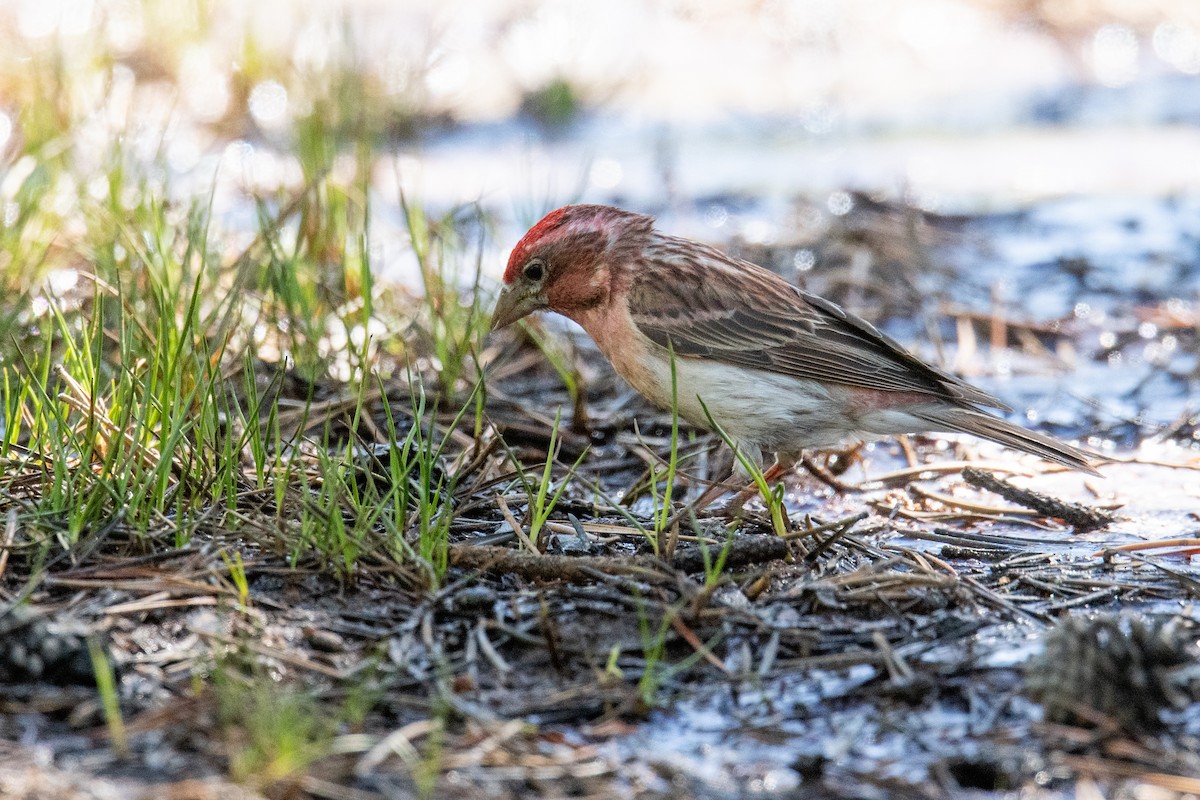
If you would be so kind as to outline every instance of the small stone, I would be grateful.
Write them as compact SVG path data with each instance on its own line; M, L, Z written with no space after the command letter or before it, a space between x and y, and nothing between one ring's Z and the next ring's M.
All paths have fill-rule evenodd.
M306 642L315 649L323 652L334 653L342 653L347 649L345 640L339 635L330 631L306 626L303 630Z

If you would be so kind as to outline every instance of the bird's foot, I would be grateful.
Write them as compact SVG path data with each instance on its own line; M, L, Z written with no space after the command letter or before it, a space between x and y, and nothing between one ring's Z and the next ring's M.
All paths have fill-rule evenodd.
M800 461L807 471L821 482L838 492L852 493L861 491L859 487L845 482L824 467L818 464L809 455L803 455Z

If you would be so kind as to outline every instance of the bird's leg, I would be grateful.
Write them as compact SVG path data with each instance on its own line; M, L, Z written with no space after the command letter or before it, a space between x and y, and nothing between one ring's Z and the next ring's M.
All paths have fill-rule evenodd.
M730 474L730 478L723 481L713 482L702 495L673 514L666 523L665 528L669 529L679 522L690 513L695 513L704 509L730 488L729 480L737 476L736 470Z
M738 492L724 508L724 514L729 515L741 511L745 504L759 492L759 486L757 481L751 481L745 488ZM763 482L769 484L777 479L790 470L795 465L789 461L777 461L762 474Z
M727 480L714 483L696 500L688 504L671 516L665 528L669 529L689 513L696 513L707 507L730 487L730 482L738 477L736 466ZM724 508L723 513L727 515L738 512L758 491L758 483L752 480L747 486L739 491ZM777 461L763 473L764 481L770 483L792 468L793 463Z
M860 491L858 487L846 483L828 470L815 462L807 454L801 457L801 463L807 470L811 474L823 483L838 492L855 492Z

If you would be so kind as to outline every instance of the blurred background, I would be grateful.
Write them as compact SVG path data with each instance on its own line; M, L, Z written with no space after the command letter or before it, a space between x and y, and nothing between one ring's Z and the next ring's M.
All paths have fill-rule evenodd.
M520 227L541 211L570 199L604 200L683 215L683 227L706 226L768 242L787 218L769 206L802 195L824 198L835 215L855 190L941 212L995 210L1069 194L1175 194L1200 186L1200 4L1186 0L767 0L560 2L403 0L399 2L9 0L0 5L0 148L11 171L13 155L51 141L101 162L121 138L131 159L169 171L162 179L180 197L208 191L217 176L216 209L236 213L238 194L267 192L303 181L305 120L332 125L347 145L366 136L380 148L372 187L393 202L401 188L428 205L480 204ZM753 213L720 197L752 199L763 213Z
M314 282L335 288L328 305L339 317L310 355L315 371L349 376L330 355L350 341L395 331L404 321L341 322L362 284L351 261L359 253L378 282L430 294L414 207L429 217L451 272L490 291L514 242L542 213L569 201L607 202L658 215L664 229L717 243L849 306L963 374L1007 380L1033 373L1027 400L1048 395L1044 376L1073 370L1073 391L1110 394L1106 405L1128 419L1126 440L1175 421L1195 370L1193 302L1200 286L1200 4L1190 0L761 0L558 2L410 0L379 2L9 0L0 9L0 178L8 283L25 287L33 271L60 295L92 259L97 205L175 226L200 207L217 261L228 265L297 191L316 186L315 205L285 227L304 263L350 276ZM269 359L302 349L294 342L272 343L274 325L255 328L257 352ZM1175 375L1165 407L1156 386L1164 365ZM1066 434L1096 427L1072 411Z

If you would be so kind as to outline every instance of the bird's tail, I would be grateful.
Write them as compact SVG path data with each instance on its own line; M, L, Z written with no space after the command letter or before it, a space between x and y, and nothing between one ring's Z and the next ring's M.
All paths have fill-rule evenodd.
M1047 435L1032 431L985 412L964 408L952 408L933 411L921 415L934 430L965 433L990 440L1046 459L1083 472L1099 475L1095 465L1109 461L1102 456L1072 446Z

